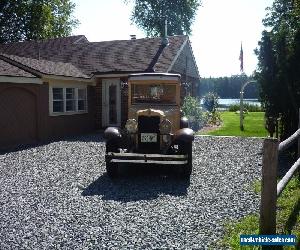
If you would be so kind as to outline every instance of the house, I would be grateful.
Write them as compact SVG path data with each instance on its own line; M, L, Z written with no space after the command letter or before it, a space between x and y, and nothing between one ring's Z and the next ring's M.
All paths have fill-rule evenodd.
M130 73L149 72L165 72L178 73L182 75L182 81L189 84L189 89L182 88L182 96L187 90L192 94L196 93L200 78L188 36L168 36L168 43L160 38L150 38L97 42L89 42L85 36L71 36L40 41L29 41L7 44L0 44L0 148L4 148L24 144L28 144L60 138L66 136L89 132L111 126L124 126L127 118L127 78Z

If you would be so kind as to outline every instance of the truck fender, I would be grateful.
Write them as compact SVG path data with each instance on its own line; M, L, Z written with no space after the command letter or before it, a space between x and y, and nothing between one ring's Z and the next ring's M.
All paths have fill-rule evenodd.
M181 142L192 142L194 139L194 131L192 129L188 128L183 128L175 132L173 139L173 144L177 144Z
M120 129L116 127L109 127L105 129L104 134L104 138L108 141L112 141L116 143L121 141L122 136L121 133Z

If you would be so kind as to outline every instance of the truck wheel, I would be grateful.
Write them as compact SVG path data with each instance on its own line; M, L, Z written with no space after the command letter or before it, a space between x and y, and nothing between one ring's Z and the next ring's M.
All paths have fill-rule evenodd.
M106 162L106 167L107 175L111 178L115 178L117 177L118 167L116 163Z
M118 144L112 140L108 141L106 143L106 153L113 152L118 152Z
M106 161L106 169L107 175L111 178L116 178L118 173L118 165L116 163L108 161ZM113 152L118 152L118 146L115 142L111 141L108 141L106 144L106 153Z
M188 143L184 143L180 145L179 146L179 150L181 154L186 154L188 156L187 163L183 165L181 171L181 176L184 178L189 178L192 172L192 142L186 142Z

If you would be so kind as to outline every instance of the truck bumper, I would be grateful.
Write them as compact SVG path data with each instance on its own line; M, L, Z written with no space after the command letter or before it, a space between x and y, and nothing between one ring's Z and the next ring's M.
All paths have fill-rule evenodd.
M175 155L153 154L131 153L118 153L108 152L105 156L106 163L107 162L121 164L147 164L168 165L182 165L187 164L188 160L188 155Z

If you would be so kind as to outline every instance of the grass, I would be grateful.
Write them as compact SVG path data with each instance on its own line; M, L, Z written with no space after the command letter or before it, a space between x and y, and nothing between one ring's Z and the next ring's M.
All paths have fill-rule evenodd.
M292 247L284 246L283 248L284 250L295 249L300 250L300 184L300 180L296 177L294 177L287 186L278 200L277 205L277 234L292 234L296 235L298 243L296 247ZM237 222L230 222L226 224L225 229L226 232L224 237L218 244L220 249L229 247L232 249L243 249L247 250L254 249L262 249L257 246L240 246L239 242L239 238L240 234L259 234L259 215L250 215ZM253 186L256 193L260 193L261 185L260 187L260 182L256 181Z
M300 250L300 181L298 178L294 177L289 183L277 201L277 234L295 234L298 242L296 247L283 246L283 250L295 249ZM251 112L245 115L244 124L244 131L240 131L239 124L239 114L227 111L221 113L221 118L223 122L221 127L215 130L199 134L230 136L259 137L265 137L269 134L264 127L264 112ZM233 221L225 223L225 234L222 240L217 243L216 249L222 249L230 247L232 249L262 249L258 246L240 246L239 239L241 234L259 234L259 214L254 214L245 217L239 221ZM252 188L257 194L261 192L261 185L260 181L255 181Z
M245 115L244 122L244 131L241 131L240 128L239 114L232 112L224 111L226 112L221 112L222 126L215 130L202 133L201 131L197 134L202 134L220 136L231 136L254 137L267 137L268 133L264 126L265 123L264 118L264 112L250 112Z

